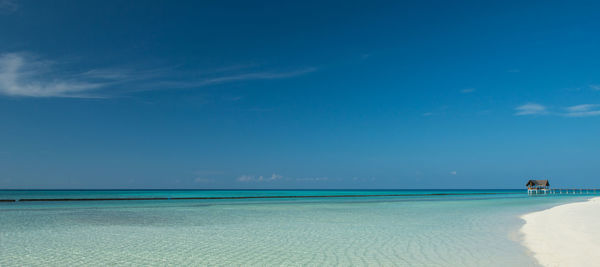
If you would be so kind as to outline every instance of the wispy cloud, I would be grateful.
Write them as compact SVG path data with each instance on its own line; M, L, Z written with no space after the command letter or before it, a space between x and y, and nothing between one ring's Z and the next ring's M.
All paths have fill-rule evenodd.
M330 179L327 177L306 177L304 178L298 178L294 179L297 181L308 182L316 182L327 181Z
M457 171L451 171L450 174L453 175L457 175Z
M548 113L547 108L543 105L535 103L529 103L522 105L515 108L516 112L515 115L519 116L528 115L543 115Z
M215 180L215 176L221 176L225 173L223 171L215 170L209 170L206 169L202 170L197 170L192 173L196 176L193 180L194 183L207 184L213 183L217 180Z
M3 13L5 14L12 13L18 10L19 8L17 1L13 0L0 0L0 14Z
M600 91L600 85L594 84L593 85L589 85L589 86L592 90L599 91Z
M239 182L248 182L253 181L257 178L255 176L247 175L243 175L239 176L236 180ZM260 176L261 178L263 177L261 176Z
M464 88L466 89L462 89L460 92L463 94L467 94L475 92L477 90L474 88Z
M570 117L583 117L596 116L600 115L600 105L598 104L581 104L579 105L571 106L566 108L566 112L565 116Z
M23 54L13 53L0 55L0 93L10 96L49 97L92 97L87 92L103 87L103 83L92 82L79 79L75 77L67 77L58 75L52 70L53 62L36 60L31 56ZM48 77L46 80L40 77Z
M448 108L449 107L445 105L437 108L433 111L429 111L421 114L422 116L427 117L434 116L443 115Z
M582 104L565 107L560 110L558 110L551 112L543 105L535 103L527 103L527 104L517 107L515 115L521 116L522 115L543 115L548 114L556 116L573 117L583 117L600 116L600 104Z
M517 73L521 71L518 69L510 69L508 70L507 71L507 72L512 73Z
M285 176L278 174L274 173L270 176L254 175L243 175L239 176L236 180L237 182L246 183L258 183L265 182L286 181L291 181L311 183L316 182L323 182L331 180L330 178L326 177L307 177L297 178ZM341 178L336 180L341 181ZM374 180L374 178L371 179Z
M169 89L176 89L195 88L226 83L233 82L257 80L270 80L290 78L299 76L313 72L317 70L315 67L305 68L305 69L283 72L270 71L241 73L231 74L201 79L182 81L170 81L168 80L156 83L154 84L157 86Z
M234 68L202 73L199 75L197 71L179 71L173 68L138 69L113 67L114 68L96 68L77 73L68 72L55 62L43 60L26 53L8 53L0 55L0 94L18 97L67 97L88 98L107 97L140 91L179 89L190 89L227 83L257 80L270 80L290 78L310 73L318 70L313 67L288 71L253 71L246 68L242 69Z
M263 176L245 175L239 176L236 180L239 182L270 182L279 180L283 178L283 176L274 173L270 176Z

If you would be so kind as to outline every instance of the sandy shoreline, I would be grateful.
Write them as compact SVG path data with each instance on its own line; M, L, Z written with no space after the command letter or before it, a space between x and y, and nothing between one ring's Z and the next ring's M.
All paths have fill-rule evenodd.
M520 217L526 221L525 225L521 229L524 245L532 251L533 255L540 264L544 266L596 266L600 261L600 228L597 223L600 222L600 196L585 202L572 203L558 206L545 210L524 215Z

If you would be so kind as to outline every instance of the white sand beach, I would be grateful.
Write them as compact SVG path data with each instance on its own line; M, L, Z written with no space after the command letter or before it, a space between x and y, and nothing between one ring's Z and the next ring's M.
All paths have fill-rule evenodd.
M533 213L527 214L522 217L526 222L521 230L524 236L524 243L532 252L534 256L541 265L546 266L597 266L600 262L600 227L598 223L600 222L600 196L585 202L572 203L558 206L545 210Z

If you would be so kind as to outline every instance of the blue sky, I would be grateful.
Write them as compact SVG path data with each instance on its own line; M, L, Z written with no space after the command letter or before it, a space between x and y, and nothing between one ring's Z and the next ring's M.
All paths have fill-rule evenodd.
M360 2L286 1L46 1L0 0L0 188L521 188L529 177L548 177L555 186L600 186L600 16L600 3L593 1L364 1Z

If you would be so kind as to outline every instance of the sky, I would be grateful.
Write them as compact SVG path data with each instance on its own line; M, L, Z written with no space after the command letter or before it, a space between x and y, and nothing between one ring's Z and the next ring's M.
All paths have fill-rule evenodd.
M547 178L554 187L600 187L600 1L178 1L50 1L0 0L0 189L42 189L173 188L196 189L392 189L523 188L528 178Z

